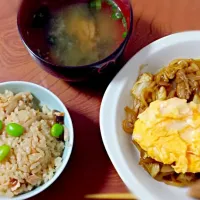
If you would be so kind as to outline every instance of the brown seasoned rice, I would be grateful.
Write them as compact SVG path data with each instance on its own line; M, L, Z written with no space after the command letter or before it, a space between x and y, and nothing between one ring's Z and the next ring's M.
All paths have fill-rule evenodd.
M51 111L45 106L40 110L33 107L33 96L28 92L19 93L15 95L10 91L5 91L5 93L0 95L0 120L4 122L4 127L2 131L0 131L0 146L6 144L10 146L11 150L8 156L4 160L0 162L0 195L8 196L10 197L29 191L51 179L59 166L61 165L62 161L61 157L64 149L64 142L55 138L50 135L50 130L54 120L53 112ZM22 136L18 137L13 137L7 134L5 130L5 125L12 122L18 123L26 129Z

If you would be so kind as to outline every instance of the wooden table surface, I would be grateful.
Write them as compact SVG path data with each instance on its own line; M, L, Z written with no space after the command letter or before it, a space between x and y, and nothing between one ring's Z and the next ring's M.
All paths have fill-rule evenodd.
M38 67L25 49L18 35L16 24L16 16L20 0L0 0L0 81L20 80L33 82L41 85L49 89L57 95L64 103L69 110L72 118L75 132L75 143L72 155L68 165L60 177L51 187L32 199L40 200L47 199L57 199L82 200L86 194L97 193L126 192L128 191L116 172L105 151L101 139L99 127L99 109L103 94L107 85L107 82L95 84L78 84L74 85L66 83L48 74ZM125 52L124 57L126 61L139 50L146 45L155 40L169 34L180 31L189 30L200 29L200 0L132 0L134 15L134 33Z

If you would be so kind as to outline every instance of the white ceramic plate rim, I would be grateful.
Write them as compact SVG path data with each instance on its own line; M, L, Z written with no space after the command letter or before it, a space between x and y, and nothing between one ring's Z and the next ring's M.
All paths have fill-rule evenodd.
M0 199L5 199L18 200L27 199L32 197L40 193L50 186L50 185L54 183L54 182L61 174L65 168L68 162L72 152L74 140L74 133L72 121L69 113L67 109L60 99L52 92L49 90L41 86L34 83L23 81L7 81L9 82L4 82L0 83L0 87L6 85L22 84L28 86L32 86L41 90L42 90L47 93L51 96L53 96L56 100L61 106L65 114L65 116L67 119L69 127L66 127L69 129L70 133L69 132L70 136L69 142L70 146L68 149L68 152L66 157L63 160L61 165L58 169L54 175L52 179L49 180L49 181L38 187L38 191L34 189L28 192L12 198L8 198L1 196L0 195Z
M121 79L126 72L131 67L131 63L137 62L137 61L141 56L145 57L150 52L152 54L159 51L163 48L174 44L180 42L187 42L197 40L199 40L200 31L188 31L186 32L182 32L173 34L162 38L153 42L141 50L130 59L127 63L114 78L107 88L102 101L100 111L100 127L102 139L107 152L113 164L121 178L124 182L130 191L132 192L141 199L145 199L152 200L160 200L156 194L152 194L150 190L139 183L135 176L134 180L132 174L127 164L119 147L117 136L115 133L115 127L112 125L115 124L116 115L118 98L121 91L126 81L125 79ZM131 184L134 183L134 185Z

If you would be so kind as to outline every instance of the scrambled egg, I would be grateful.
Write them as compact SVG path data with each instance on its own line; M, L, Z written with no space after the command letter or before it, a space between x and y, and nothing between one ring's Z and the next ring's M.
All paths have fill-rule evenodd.
M138 120L135 122L135 126L133 132L133 140L139 144L141 148L147 152L148 156L154 159L159 162L166 164L170 164L174 168L175 172L179 173L183 173L190 172L195 173L200 172L200 104L196 104L193 102L187 103L186 100L177 98L173 98L163 101L159 100L152 102L148 108L142 113L138 116Z

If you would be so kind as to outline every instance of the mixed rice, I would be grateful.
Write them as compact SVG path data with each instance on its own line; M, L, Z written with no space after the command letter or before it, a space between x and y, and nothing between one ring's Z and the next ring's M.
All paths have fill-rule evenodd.
M67 140L67 131L65 127L63 140L53 137L50 133L51 128L56 119L56 112L60 119L65 116L62 113L51 111L44 105L41 109L35 108L33 101L33 96L28 92L14 94L10 91L5 91L5 93L0 95L0 119L3 123L3 127L0 131L0 146L5 144L10 146L10 151L8 156L4 160L0 162L0 195L11 197L29 191L51 179L62 162L62 155L64 148L64 139ZM24 127L24 133L19 137L13 137L6 133L6 125L13 122L19 124Z

